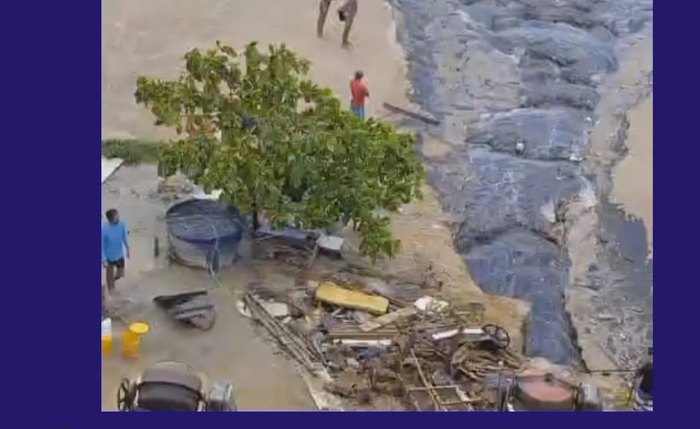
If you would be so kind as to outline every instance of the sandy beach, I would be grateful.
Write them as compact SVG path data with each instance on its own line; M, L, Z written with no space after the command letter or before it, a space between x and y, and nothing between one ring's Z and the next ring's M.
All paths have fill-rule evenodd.
M239 0L234 2L222 0L155 0L147 2L132 0L117 0L103 3L103 138L135 137L142 138L164 136L164 131L155 128L147 111L135 103L133 95L137 76L146 75L166 78L175 76L181 67L184 53L193 48L209 48L218 40L238 48L253 40L262 44L283 43L312 62L311 75L320 83L334 90L339 97L349 99L348 81L355 70L363 70L371 93L369 115L381 115L381 105L383 101L405 104L405 94L408 87L401 48L396 42L396 31L390 6L383 0L362 1L351 35L352 51L341 49L342 24L334 13L328 15L324 39L316 38L318 0Z

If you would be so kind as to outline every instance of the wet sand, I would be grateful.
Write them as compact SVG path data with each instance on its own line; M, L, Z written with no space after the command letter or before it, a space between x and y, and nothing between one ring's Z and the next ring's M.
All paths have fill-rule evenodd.
M146 2L135 0L116 0L103 3L103 138L132 137L146 138L164 136L165 132L152 126L152 119L144 108L135 104L133 95L137 77L141 74L166 78L174 77L182 66L184 53L193 48L209 48L218 40L238 48L255 39L262 44L283 43L312 62L311 75L319 82L331 88L340 97L349 99L349 80L354 70L364 70L371 94L369 114L382 115L381 105L383 101L405 104L405 94L408 88L401 48L395 41L396 33L390 6L383 0L362 1L351 35L352 51L340 49L342 26L334 12L328 15L324 39L316 38L318 0L238 0L233 2L225 0L154 0Z
M619 71L609 78L600 91L602 96L597 112L600 116L600 121L591 137L594 162L599 171L611 171L611 176L598 183L602 193L609 196L609 202L620 205L627 214L639 218L644 224L647 236L648 248L651 253L653 238L653 112L653 38L651 34L643 34L631 42L622 55ZM626 149L626 153L619 153L622 148Z
M626 144L629 151L625 157L618 165L614 172L614 183L611 197L616 202L620 203L626 212L639 218L643 221L646 231L650 257L653 253L653 96L649 96L628 113L629 126Z
M216 322L212 330L204 332L191 328L184 328L151 303L152 296L198 290L207 285L211 287L211 280L205 272L178 267L153 271L141 276L127 278L119 287L121 297L128 300L128 305L122 305L129 321L148 321L151 330L143 339L139 359L127 359L120 355L118 335L111 355L102 359L102 411L116 410L116 393L122 377L136 379L147 365L164 360L174 360L186 362L203 375L207 383L218 381L232 383L237 404L240 410L317 410L315 405L293 364L280 352L276 351L262 332L253 326L250 321L237 312L235 295L227 289L214 289L210 293L216 312ZM251 277L248 273L237 271L235 279L227 279L227 284L234 290L242 290ZM127 329L124 323L114 322L117 334Z
M239 407L245 410L314 410L315 406L293 364L274 348L252 324L238 313L236 307L236 296L258 274L248 267L238 266L221 281L227 286L219 289L206 271L168 265L163 253L158 258L154 256L153 238L158 237L162 246L166 241L164 216L167 205L156 193L158 184L157 167L150 165L121 167L103 186L102 197L103 212L106 207L117 207L129 227L130 235L131 258L127 262L127 276L117 283L119 293L116 299L107 300L116 333L113 354L102 360L102 410L116 410L116 392L122 377L137 377L146 365L162 360L178 360L186 362L213 381L232 382ZM193 329L184 329L166 316L164 312L153 305L152 298L158 295L185 292L204 288L211 290L217 316L216 323L211 331L203 332ZM128 323L147 320L151 329L144 339L139 359L123 359L119 353L119 338Z
M575 213L576 220L569 226L568 235L573 245L568 248L572 261L571 278L572 286L567 293L567 307L578 334L578 343L582 350L582 357L589 368L625 367L635 365L651 341L652 328L651 259L653 223L653 89L651 80L653 69L653 40L650 29L647 34L637 36L621 54L619 70L604 81L600 89L601 99L596 111L599 121L591 135L591 153L586 161L594 179L601 205L595 205Z

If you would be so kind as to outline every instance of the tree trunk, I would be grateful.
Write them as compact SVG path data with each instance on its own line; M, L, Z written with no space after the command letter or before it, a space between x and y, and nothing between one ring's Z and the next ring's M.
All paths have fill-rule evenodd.
M251 247L251 254L253 259L264 258L264 247L256 239L256 233L260 227L259 215L258 212L257 205L253 204L251 208L252 210L252 230L250 231Z
M252 222L253 232L255 232L259 229L260 225L259 220L257 206L256 204L253 204L252 209Z

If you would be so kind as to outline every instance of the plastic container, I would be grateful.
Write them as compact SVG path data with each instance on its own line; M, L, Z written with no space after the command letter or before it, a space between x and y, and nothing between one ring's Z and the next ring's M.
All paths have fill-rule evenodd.
M107 356L107 355L111 354L112 350L113 342L113 336L111 320L110 318L105 318L102 322L102 332L101 336L102 340L102 350L103 356Z
M149 331L149 324L141 322L135 322L137 323L132 323L122 336L122 352L124 357L131 358L136 358L139 356L141 340L141 337Z

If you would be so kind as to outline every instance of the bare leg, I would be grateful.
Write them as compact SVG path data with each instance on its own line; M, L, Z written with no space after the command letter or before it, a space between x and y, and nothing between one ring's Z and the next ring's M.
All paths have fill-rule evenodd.
M343 29L342 40L342 46L345 48L349 48L351 45L349 41L349 36L353 23L354 19L354 15L350 16L346 16L344 30Z
M323 35L323 31L328 12L330 8L331 0L320 0L319 7L319 15L317 23L317 35L320 39Z
M115 287L115 268L114 266L110 264L105 268L106 274L106 278L107 290L110 294L114 291Z
M120 279L124 277L125 273L125 267L123 266L119 267L118 267L116 271L116 275L114 279L115 281Z
M102 314L103 318L107 313L106 300L105 296L106 294L105 288L106 289L105 285L102 285L101 287L102 303Z

